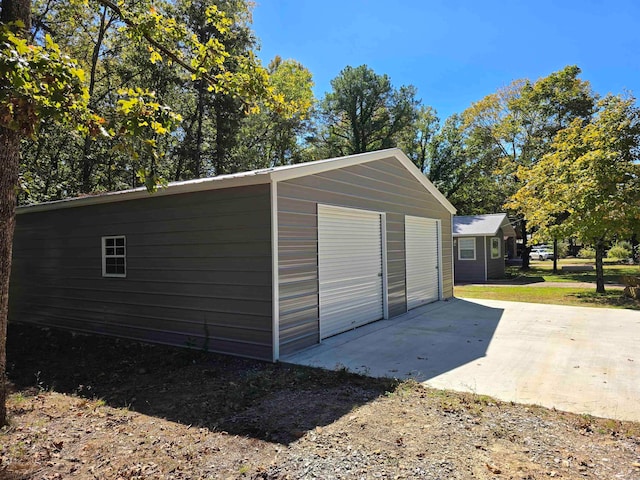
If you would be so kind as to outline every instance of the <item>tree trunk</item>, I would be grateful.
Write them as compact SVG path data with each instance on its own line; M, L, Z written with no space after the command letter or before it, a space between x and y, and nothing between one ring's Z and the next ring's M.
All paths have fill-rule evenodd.
M8 312L9 283L11 268L13 236L15 224L16 194L18 183L21 133L13 131L0 127L0 427L7 424L6 400L7 392L6 363L6 343ZM20 21L25 25L21 35L26 36L31 28L31 0L2 0L0 4L0 22L5 23Z
M97 68L106 31L108 29L107 16L108 8L103 6L100 22L100 26L97 39L93 49L92 56L88 91L90 100L90 107L94 107L91 103L95 101L94 96L97 73ZM87 134L84 139L82 163L82 193L91 193L92 189L92 175L94 163L91 153L91 148L94 140L91 134Z
M553 252L554 256L553 261L553 273L556 274L558 273L557 265L558 257L558 243L557 239L554 239L553 244Z
M9 282L11 269L13 236L15 224L16 194L19 164L21 135L17 132L0 127L0 283L0 415L0 427L7 424L6 405L7 388L6 367L6 341L8 313Z
M203 81L200 81L198 88L198 97L196 126L196 142L193 163L192 175L193 174L195 178L200 178L202 174L202 158L203 136L203 125L205 101L205 85Z
M603 294L605 293L604 279L603 262L605 247L603 240L598 240L595 247L596 255L595 263L596 271L596 292Z
M527 232L526 219L522 218L520 222L522 239L523 241L522 246L523 244L521 256L522 260L521 270L528 270L530 267L530 259L529 255L530 251L530 247L527 246Z

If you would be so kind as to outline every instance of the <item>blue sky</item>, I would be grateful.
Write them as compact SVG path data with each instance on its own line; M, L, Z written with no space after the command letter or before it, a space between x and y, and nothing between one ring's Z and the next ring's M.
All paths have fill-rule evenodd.
M345 66L366 64L377 73L389 75L394 86L412 84L418 88L418 96L424 104L434 106L442 118L463 110L473 102L519 78L538 79L573 63L582 69L581 79L590 81L594 90L601 94L631 91L640 97L640 1L530 0L526 1L412 0L257 0L253 15L253 28L261 43L260 57L265 65L276 55L297 60L307 67L314 76L316 97L320 98L331 89L330 82Z

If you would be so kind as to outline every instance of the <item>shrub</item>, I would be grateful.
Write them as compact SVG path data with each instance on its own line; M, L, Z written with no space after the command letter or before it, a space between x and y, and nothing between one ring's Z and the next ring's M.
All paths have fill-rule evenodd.
M578 253L578 258L589 259L595 259L596 255L595 249L591 247L587 246L584 246Z
M620 260L629 259L632 255L632 248L631 244L627 241L619 241L614 243L607 253L607 258L611 259Z

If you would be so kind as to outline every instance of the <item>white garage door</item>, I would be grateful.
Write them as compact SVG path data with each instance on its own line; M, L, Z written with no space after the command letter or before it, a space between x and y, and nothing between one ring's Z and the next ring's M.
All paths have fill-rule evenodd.
M365 324L383 318L383 283L381 215L373 212L346 208L318 205L318 248L320 339L325 338Z
M423 304L439 300L439 257L438 224L436 220L419 217L405 216L406 272L407 309L411 309Z

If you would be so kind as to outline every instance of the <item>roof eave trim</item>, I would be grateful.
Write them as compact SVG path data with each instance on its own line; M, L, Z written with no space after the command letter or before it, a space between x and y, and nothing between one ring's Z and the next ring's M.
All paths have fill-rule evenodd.
M496 236L498 232L497 231L493 233L489 232L485 232L465 233L455 233L454 231L453 236L456 237L481 237L492 236Z
M84 197L76 197L62 200L23 206L16 208L16 214L31 213L101 204L114 203L123 201L156 197L220 189L232 187L245 186L271 183L270 172L263 172L259 174L242 176L231 178L223 178L215 177L182 183L160 188L152 194L144 187L129 190L112 192Z

